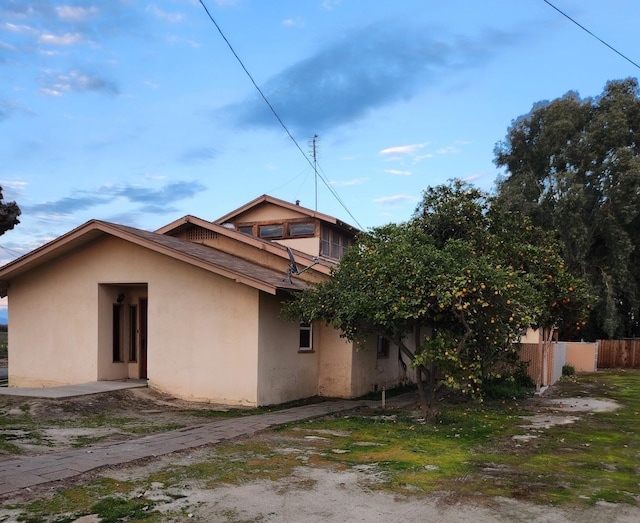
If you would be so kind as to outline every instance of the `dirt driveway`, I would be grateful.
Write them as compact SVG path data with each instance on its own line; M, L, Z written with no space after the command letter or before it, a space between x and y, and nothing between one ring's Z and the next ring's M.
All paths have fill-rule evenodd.
M410 491L392 493L376 487L384 478L375 466L365 464L348 468L318 464L303 442L323 439L323 435L305 436L296 442L274 445L282 436L277 431L264 433L243 442L252 445L257 456L268 447L277 447L280 454L289 456L296 464L275 479L264 478L227 484L211 484L206 477L191 477L178 480L170 476L171 471L211 461L218 449L203 448L119 467L106 468L86 474L75 480L43 485L4 499L0 511L0 522L24 520L24 509L30 502L50 499L66 488L81 490L89 483L104 484L115 489L124 484L135 486L131 497L148 500L153 504L154 517L147 521L249 522L321 522L325 523L449 521L454 522L563 522L592 523L615 522L628 523L640 521L640 509L637 505L599 502L590 507L568 508L543 505L502 497L463 498L454 491L444 491L428 494ZM142 389L60 401L13 399L3 405L3 415L8 417L28 413L40 429L15 440L25 454L59 450L76 446L84 441L98 441L103 444L136 436L138 428L161 429L202 423L211 406L186 403ZM532 430L541 431L554 426L572 423L590 413L615 409L616 403L605 399L556 397L551 396L535 400L539 414L530 418ZM83 515L75 523L96 523L102 520L96 515ZM63 521L52 513L47 517L33 521ZM79 417L94 422L74 424ZM49 444L42 446L42 436ZM113 521L130 521L125 518Z

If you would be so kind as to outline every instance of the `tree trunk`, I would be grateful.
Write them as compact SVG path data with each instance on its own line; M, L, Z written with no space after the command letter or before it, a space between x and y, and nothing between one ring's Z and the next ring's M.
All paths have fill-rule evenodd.
M418 365L414 367L416 371L416 382L421 410L422 410L425 419L434 419L438 414L437 410L433 408L434 402L436 385L433 364L431 363L429 369L422 365ZM392 340L400 349L402 353L408 357L411 362L415 362L415 354L405 345L401 339ZM423 375L427 379L423 380Z

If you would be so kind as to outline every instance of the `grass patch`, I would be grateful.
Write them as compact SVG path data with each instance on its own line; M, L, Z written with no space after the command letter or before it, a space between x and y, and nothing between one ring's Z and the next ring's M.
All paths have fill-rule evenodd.
M8 332L5 330L0 330L0 358L4 359L8 357Z
M99 512L103 521L160 521L157 511L164 501L151 502L135 495L159 484L167 496L183 494L185 488L213 489L222 485L238 485L258 480L278 481L290 477L298 466L327 467L334 470L361 470L372 479L367 488L414 496L437 492L447 492L451 501L483 502L495 496L502 496L544 505L587 506L601 501L637 505L640 494L640 380L639 371L612 371L563 379L553 390L558 397L586 397L615 400L621 407L611 412L579 413L561 409L555 412L544 411L539 399L515 400L489 400L484 403L450 403L441 405L439 420L427 423L410 412L362 410L283 426L259 436L215 446L192 464L166 467L134 482L125 482L106 479L63 491L25 506L22 521L63 522L48 514L59 514L61 518ZM547 416L570 415L580 418L574 423L533 430L527 418L541 411ZM313 481L299 486L302 490L314 488ZM533 436L527 441L513 436ZM293 488L282 482L283 489Z
M100 478L85 485L66 488L25 505L9 507L20 511L16 521L28 523L70 523L83 516L94 514L98 516L100 523L132 522L145 523L160 523L168 517L170 521L187 521L188 515L182 511L176 512L165 511L161 513L156 507L165 502L154 499L149 499L144 496L144 490L140 490L140 485L134 482L116 480L109 478ZM173 500L183 497L179 494L167 494L166 499Z

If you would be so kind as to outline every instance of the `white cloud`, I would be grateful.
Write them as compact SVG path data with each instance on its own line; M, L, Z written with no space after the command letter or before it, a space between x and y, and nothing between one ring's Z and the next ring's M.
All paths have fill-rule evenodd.
M415 197L403 194L389 196L378 198L373 200L373 202L378 204L388 206L399 205L403 205L409 203L414 203L418 201Z
M294 19L290 18L284 19L281 24L287 27L304 27L305 25L304 20L298 17L298 18Z
M380 152L381 155L390 156L406 156L415 155L417 151L425 147L429 143L423 143L421 144L415 144L399 146L392 147L384 149Z
M62 96L61 92L54 89L48 88L42 88L38 91L42 94L49 96Z
M5 193L10 192L6 190L8 189L18 192L26 188L30 183L23 181L0 181L0 187L5 188Z
M401 170L392 169L388 169L384 171L395 176L409 176L412 174L411 171Z
M458 154L462 152L460 148L453 146L447 146L437 150L436 153L441 155L450 154Z
M181 13L171 13L163 10L155 6L149 6L145 9L159 19L164 20L170 23L179 23L184 19L184 15Z
M79 44L85 42L83 35L79 33L67 33L61 36L50 34L42 34L39 39L40 42L46 44L51 45L66 46Z
M55 8L59 18L63 20L74 21L82 21L94 15L97 15L100 11L98 7L94 6L85 7L79 6L70 6L59 6Z
M36 30L29 26L25 25L16 25L8 22L0 24L0 29L9 32L19 34L32 34L36 32Z
M332 9L340 4L342 0L324 0L322 4L322 7L327 10L332 10Z

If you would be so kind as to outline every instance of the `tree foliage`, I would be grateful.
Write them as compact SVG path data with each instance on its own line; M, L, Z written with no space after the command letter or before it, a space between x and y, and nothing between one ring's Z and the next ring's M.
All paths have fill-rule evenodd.
M7 231L13 229L16 225L20 223L18 219L21 213L21 210L15 201L11 202L3 202L3 196L2 187L0 187L0 235L4 234Z
M597 297L586 332L580 334L588 338L640 336L640 104L638 82L634 79L609 82L600 97L581 99L574 91L554 101L537 103L530 113L513 122L504 141L496 145L496 165L506 168L506 175L498 184L498 196L502 205L519 210L530 216L534 224L554 233L561 243L563 256L571 273L587 279L592 294Z
M445 384L471 395L480 395L483 380L509 371L508 364L513 363L517 349L516 341L527 326L557 321L557 317L545 316L554 301L559 310L571 303L572 296L581 295L582 287L567 274L553 241L546 241L548 235L520 215L495 209L487 195L458 180L450 184L427 190L413 218L407 223L386 225L361 234L354 246L348 250L329 279L287 305L284 314L305 321L324 321L340 331L344 337L363 345L371 335L383 336L399 347L417 371L419 386L425 376L427 386L420 392L425 410L432 407L438 376L443 376ZM542 235L546 238L542 244L528 244L528 238L539 240ZM578 314L580 299L574 299Z

